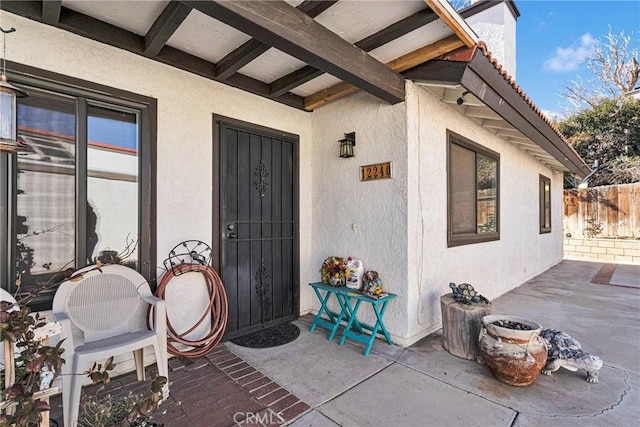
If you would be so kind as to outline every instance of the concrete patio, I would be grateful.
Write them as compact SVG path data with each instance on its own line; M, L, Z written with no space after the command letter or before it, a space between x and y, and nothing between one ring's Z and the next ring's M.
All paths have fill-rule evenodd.
M348 343L342 347L326 340L326 334L318 329L312 333L307 330L312 317L300 319L301 336L293 343L272 349L256 350L226 344L230 350L298 396L313 409L294 422L293 426L425 426L474 426L627 425L640 421L640 298L640 266L618 265L611 277L611 286L590 283L604 265L600 263L564 261L553 268L494 301L494 313L510 314L534 320L546 327L563 330L579 340L585 350L602 358L605 364L600 373L600 383L595 385L585 382L585 372L574 373L563 369L549 377L541 376L530 387L513 387L497 381L486 366L452 356L442 348L440 334L433 334L406 349L387 345L378 339L370 356L363 358L359 347Z
M551 376L540 376L529 387L513 387L495 380L487 366L452 356L442 348L440 333L434 333L406 349L377 340L369 357L362 357L362 347L348 342L343 346L327 341L327 333L320 328L309 333L312 316L305 316L294 323L301 329L300 337L290 344L270 349L249 349L227 342L205 357L189 362L172 359L171 398L162 407L157 420L167 426L259 425L326 426L588 426L635 425L640 419L640 266L567 260L493 301L493 312L525 317L540 323L543 327L563 330L579 340L586 351L604 360L599 384L587 383L585 372L572 372L562 369ZM115 387L124 391L135 385L133 374L114 380ZM54 398L52 416L60 420L59 403Z

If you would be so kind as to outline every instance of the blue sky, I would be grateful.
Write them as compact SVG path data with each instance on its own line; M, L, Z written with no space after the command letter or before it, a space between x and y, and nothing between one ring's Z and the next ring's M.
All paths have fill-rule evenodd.
M589 74L585 71L581 61L585 54L590 51L595 40L600 39L608 33L610 27L613 34L619 34L624 31L624 35L632 37L631 47L640 50L640 0L514 0L521 14L517 22L517 59L516 80L538 107L550 116L564 111L559 95L563 87L580 75L586 78Z

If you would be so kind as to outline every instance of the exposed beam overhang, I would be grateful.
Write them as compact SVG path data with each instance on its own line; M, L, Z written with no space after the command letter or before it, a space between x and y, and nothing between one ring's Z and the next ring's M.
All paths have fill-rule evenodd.
M389 26L355 43L355 45L367 53L387 43L403 36L439 18L431 9L425 8L408 17ZM271 83L272 93L273 96L279 96L298 86L299 86L323 74L323 71L311 66L306 66L282 77Z
M80 13L62 7L59 23L56 27L84 37L140 55L145 57L145 39L141 36ZM152 59L215 81L215 64L166 45L159 53ZM270 95L269 85L255 79L237 73L223 82L229 85L263 97L270 98L276 101L295 108L303 109L303 98L290 93L286 94L274 99ZM22 16L40 22L42 18L42 8L40 2L20 1L5 1L1 3L2 10Z
M216 75L220 79L226 79L271 48L272 47L254 38L245 43L227 55L217 63ZM338 0L307 0L297 6L297 9L313 19L337 2ZM279 96L285 92L274 95Z
M303 84L325 73L323 71L307 65L272 82L270 86L272 96L279 96L290 91L290 90Z
M284 1L255 0L251 1L204 1L191 0L183 2L203 13L237 29L314 67L325 71L392 104L404 101L404 78L361 50L354 46Z
M436 60L422 64L406 72L405 76L417 82L433 83L443 79L445 84L459 84L480 100L496 114L563 165L570 171L580 177L584 177L590 170L579 156L531 106L513 86L505 79L480 49L476 49L472 58L468 61L452 61ZM450 76L460 76L456 83ZM478 111L475 117L487 116ZM493 121L496 117L485 117Z
M455 35L453 35L404 55L389 62L387 66L391 69L398 72L402 72L425 62L463 46L462 41ZM305 98L305 109L312 110L328 103L357 91L359 89L352 85L342 82L314 94L310 95Z
M174 0L168 4L153 24L145 36L145 55L150 56L156 56L190 13L192 9L188 6Z
M446 0L425 0L425 2L439 17L448 27L452 29L465 46L470 47L474 46L478 42L478 37L468 24L457 13Z
M431 60L437 57L452 51L463 46L462 42L457 36L453 35L433 43L401 56L387 63L387 66L396 71L403 72L418 65Z
M44 0L42 3L42 22L46 24L54 26L58 24L60 18L61 6L61 0Z
M217 63L216 75L218 79L224 80L234 74L240 69L270 49L271 47L254 38L248 41L227 55Z
M426 25L438 19L438 15L433 12L430 8L425 8L359 41L354 45L365 51L369 52Z
M487 105L493 110L559 161L579 177L584 177L591 170L580 157L548 123L531 106L496 69L486 56L477 48L461 83L477 96L485 91L488 93L482 98L488 101Z

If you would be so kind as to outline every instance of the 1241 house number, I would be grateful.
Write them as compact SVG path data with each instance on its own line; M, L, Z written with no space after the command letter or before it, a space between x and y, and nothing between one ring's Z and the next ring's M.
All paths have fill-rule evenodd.
M392 174L391 161L382 163L367 165L360 167L360 180L365 181L391 178Z

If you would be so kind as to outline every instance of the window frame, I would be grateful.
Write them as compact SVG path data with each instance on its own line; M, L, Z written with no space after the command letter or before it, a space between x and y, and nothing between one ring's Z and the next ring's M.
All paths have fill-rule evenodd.
M551 206L552 205L551 198L551 179L545 176L540 174L539 177L539 233L542 234L551 233L552 229ZM544 183L548 183L549 187L549 198L548 207L546 204ZM545 222L545 213L548 208L549 214L549 223L548 226Z
M450 130L447 130L446 171L447 169L447 247L453 247L471 244L500 240L500 154L468 139ZM476 233L462 233L454 235L453 231L452 204L453 204L451 191L452 185L452 163L451 149L452 145L457 145L473 152L476 159L474 173L474 178L476 189L476 197L474 201L474 216L477 216L477 156L481 155L496 162L496 205L495 209L496 223L496 232L478 233L476 228Z
M139 114L138 193L138 229L140 234L137 248L139 252L139 271L155 290L156 276L156 216L157 100L154 98L80 79L25 65L7 61L7 77L11 82L28 91L28 87L74 98L76 103L76 117L87 118L87 105L102 103L128 109L136 110ZM14 176L17 169L17 157L0 151L0 200L8 206L0 211L0 243L0 257L0 278L3 288L12 293L15 291L15 265L16 253L15 230L16 225L12 218L16 200L16 181ZM86 121L78 120L76 124L76 143L79 151L76 155L76 180L75 215L76 227L74 268L82 268L86 262L77 262L86 254L86 231L79 224L86 224L87 169L86 158ZM31 304L32 310L50 309L53 296L53 291Z

